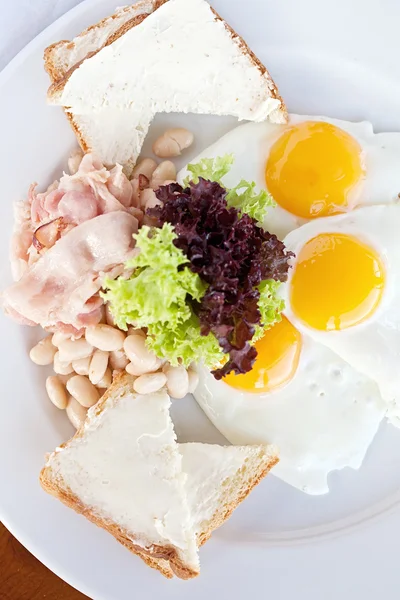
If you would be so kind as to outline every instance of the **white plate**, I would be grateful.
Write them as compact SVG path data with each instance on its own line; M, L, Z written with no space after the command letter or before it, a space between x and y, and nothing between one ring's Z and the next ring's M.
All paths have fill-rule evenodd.
M299 600L360 598L371 600L381 594L387 600L397 598L398 538L399 525L400 433L388 426L382 427L360 472L345 470L331 477L332 494L322 497L306 496L269 476L201 551L202 575L192 582L168 581L144 566L110 537L42 492L37 479L45 454L72 433L64 415L51 406L44 394L45 372L30 363L26 353L38 332L21 328L1 317L3 345L1 365L2 390L0 428L0 518L29 550L69 583L96 600L125 600L130 597L199 600L205 596L239 598L264 594L280 599L295 597ZM214 0L214 6L236 28L270 69L292 111L371 120L378 130L400 130L400 70L397 60L399 48L397 25L400 17L400 5L393 0L348 1L288 0L274 3L263 0ZM69 38L114 9L117 0L88 0L62 18L31 43L0 76L0 177L3 202L0 211L0 268L2 287L9 281L8 246L12 217L12 201L24 197L30 181L38 180L42 186L60 174L75 140L60 110L45 106L45 93L48 82L41 63L42 49L55 40ZM184 122L197 131L196 152L232 126L233 120L170 116L159 119L152 135L167 122ZM207 440L218 438L197 407L184 402L178 407L177 428L182 437Z

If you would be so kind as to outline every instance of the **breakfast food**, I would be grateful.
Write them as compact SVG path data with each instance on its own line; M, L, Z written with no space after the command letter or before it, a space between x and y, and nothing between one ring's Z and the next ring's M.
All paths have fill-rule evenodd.
M138 225L143 216L140 206L139 189L132 185L122 171L122 167L118 164L108 171L94 155L83 155L75 152L70 158L69 163L70 174L64 173L60 180L52 183L45 192L36 192L37 183L30 185L27 200L15 204L15 223L11 246L11 261L14 280L19 280L25 272L59 240L78 226L86 223L86 226L78 230L84 240L88 235L88 228L96 227L100 232L100 224L103 223L108 235L112 235L116 228L121 227L121 223L114 224L114 218L134 223L133 230L137 230ZM117 214L120 210L134 217L136 221ZM107 219L93 220L102 215L108 215ZM79 234L75 231L76 240L75 244L79 243ZM106 271L106 265L102 266L102 270ZM93 235L99 232L94 231Z
M194 139L193 133L183 128L173 128L164 132L153 144L152 148L155 155L162 158L169 158L178 156L193 143Z
M234 164L221 181L229 188L236 183L239 177L255 182L258 189L267 189L276 202L276 206L269 209L264 224L267 230L281 238L310 219L348 211L360 206L397 202L400 189L400 178L397 166L400 149L400 133L374 133L372 126L369 122L356 123L327 117L290 114L288 125L279 125L266 122L239 125L203 151L192 162L197 163L205 158L209 159L230 154L234 157ZM179 173L178 181L182 180L187 173L185 168Z
M173 399L183 398L189 391L193 392L198 382L197 372L190 368L186 369L183 365L173 366L167 361L162 361L146 347L146 334L141 329L130 327L127 333L120 330L113 325L101 323L87 328L81 338L58 332L41 339L30 351L30 358L36 364L42 366L52 365L55 373L46 378L46 392L51 402L60 410L64 410L74 427L78 428L86 418L87 409L98 401L100 397L111 385L113 377L124 371L135 376L134 389L142 394L154 393L164 387Z
M212 422L232 444L254 444L268 441L277 445L281 459L272 474L308 494L316 495L328 493L328 475L333 471L349 467L359 470L387 409L380 395L378 386L366 376L359 373L332 351L296 330L284 317L281 322L271 328L256 345L258 356L251 371L243 375L230 375L218 382L203 365L198 370L200 381L194 392L196 400Z
M109 213L96 217L77 226L50 248L38 261L31 265L18 281L5 291L3 297L5 310L23 322L33 325L38 324L51 329L63 327L65 331L75 332L90 324L100 321L102 301L91 300L98 292L107 273L116 265L120 265L133 250L132 234L137 230L138 222L134 216L122 211ZM69 266L60 277L60 270L63 264ZM35 301L39 296L40 302Z
M397 382L394 363L397 325L391 307L396 295L395 275L396 268L395 234L399 220L397 170L385 168L394 164L400 142L398 134L374 134L368 123L353 124L320 117L302 117L294 115L286 127L267 123L243 125L230 132L194 160L196 165L233 152L234 162L221 179L227 187L241 174L257 183L260 189L273 194L276 205L268 207L263 224L268 231L292 231L284 240L286 248L292 251L289 281L281 286L280 293L285 305L283 319L271 327L255 345L258 355L250 371L242 374L231 373L218 382L204 365L199 367L200 383L193 394L216 427L233 443L275 442L280 448L281 459L275 475L308 493L319 494L328 492L327 476L330 472L348 466L358 469L383 417L398 421ZM189 165L177 175L180 182L193 172L193 166ZM360 208L378 202L390 205Z
M41 474L41 482L44 489L78 512L114 535L116 539L169 578L174 574L185 579L196 576L199 572L198 547L207 540L213 530L221 525L243 499L277 461L276 449L272 446L223 447L197 443L178 445L169 413L170 399L164 391L143 396L134 392L134 378L126 374L120 376L98 404L89 411L88 418L72 439L50 455Z
M397 316L398 276L400 269L400 257L398 247L398 225L400 221L400 205L364 207L350 213L311 222L287 235L285 243L297 253L289 284L285 287L286 313L293 324L302 332L330 348L357 370L377 382L383 399L388 403L388 415L399 423L399 372L397 368L399 341L399 320ZM304 291L306 287L309 299L304 303Z
M132 180L127 179L119 165L108 171L95 156L74 154L69 161L70 175L65 174L45 192L37 194L32 187L26 201L19 204L19 214L25 215L23 222L17 221L13 244L13 257L17 282L4 293L4 307L13 317L30 324L40 324L55 333L40 341L30 352L35 364L52 365L57 376L50 375L45 385L50 401L65 412L76 428L85 417L87 408L94 404L111 384L114 375L124 370L137 378L133 387L144 395L165 387L174 398L181 398L194 389L198 379L190 363L203 359L214 368L214 374L249 370L255 350L250 341L255 340L278 318L283 305L277 294L280 282L286 280L289 255L276 237L263 232L258 224L272 201L266 192L257 192L253 183L243 181L229 191L215 181L212 186L205 185L204 176L215 180L229 169L232 161L229 157L190 166L192 181L186 191L175 183L163 181L163 177L177 175L173 163L165 161L158 164L146 158L135 167ZM116 220L136 219L139 234L130 234L124 262L111 253L106 236L100 245L94 234L99 217ZM87 273L96 273L96 256L81 243L79 256L74 241L86 237L97 254L103 245L111 267L88 278ZM234 327L230 336L225 335L243 309L254 322L245 328L237 321L240 337L234 342ZM221 314L213 316L213 299L217 291L226 304ZM184 239L185 226L197 234L187 246L179 247ZM118 249L125 238L116 239L115 229L107 233ZM204 206L194 219L190 216L200 198ZM199 261L197 246L200 240L204 243L202 265ZM220 235L230 252L221 253L218 249ZM41 246L35 239L44 228L51 233L40 236ZM231 290L227 296L226 284L231 279ZM57 293L47 293L50 285L56 288ZM82 286L80 290L78 275L84 265L81 276ZM235 307L233 292L236 287L238 295ZM221 222L222 217L229 220L228 228ZM179 240L173 229L181 231ZM51 228L56 221L56 236ZM139 226L146 221L152 226Z
M286 122L286 109L267 70L237 34L217 14L205 0L151 0L140 2L131 9L124 9L83 33L70 43L62 42L49 48L45 54L45 65L53 81L47 97L50 103L63 106L84 151L94 151L106 165L122 163L128 171L134 166L153 117L160 112L188 112L204 114L229 115L253 121L260 121L270 118L275 122ZM140 61L131 59L140 55Z
M49 456L40 478L45 490L104 529L166 577L192 578L199 573L198 549L275 464L275 475L310 495L327 493L329 473L346 467L359 468L383 418L399 422L396 305L400 264L395 237L400 221L398 161L400 134L374 134L371 125L321 117L288 115L271 77L243 41L204 0L146 0L123 8L70 41L61 41L45 50L45 65L51 79L48 102L63 107L83 149L70 155L67 173L40 193L32 183L26 201L17 204L11 257L15 283L2 294L4 311L23 324L42 326L47 335L29 351L34 364L54 367L44 383L50 402L67 416L78 432ZM253 122L234 128L178 173L174 160L193 145L194 135L177 122L153 143L153 157L139 157L149 126L157 112L187 112L233 116ZM192 392L201 408L234 446L177 442L169 411L171 398L180 399Z
M208 181L201 176L197 182L191 180L185 188L175 183L160 187L155 193L161 204L147 210L146 214L155 219L155 228L142 227L135 237L140 253L125 264L125 268L133 270L131 277L121 277L105 284L108 289L103 297L107 302L118 326L122 329L133 323L147 330L147 345L157 356L169 360L171 364L188 366L191 362L201 360L214 367L213 375L219 378L233 370L238 373L248 372L256 355L253 343L278 318L283 306L277 296L280 282L286 281L290 254L279 239L260 228L251 213L265 210L267 195L254 193L253 184L243 181L229 192L216 181ZM211 179L228 166L212 162L208 165ZM157 293L160 288L165 292L163 298Z

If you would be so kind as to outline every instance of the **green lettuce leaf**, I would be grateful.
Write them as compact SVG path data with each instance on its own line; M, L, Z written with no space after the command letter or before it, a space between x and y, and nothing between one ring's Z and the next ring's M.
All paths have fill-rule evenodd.
M247 214L261 224L264 220L267 208L276 205L271 195L265 190L256 191L256 183L241 180L239 184L232 189L228 190L227 199L228 206L236 208L240 214ZM197 184L200 176L207 180L221 183L221 179L230 171L234 161L234 154L227 154L227 155L211 158L203 158L197 163L187 164L187 170L190 174L184 179L183 183L186 188L191 181Z
M170 223L165 223L162 228L150 228L144 225L134 237L139 252L125 264L133 272L128 278L120 277L115 280L106 279L105 290L101 295L109 305L117 326L124 330L130 325L147 329L147 345L158 357L168 359L172 365L183 364L186 368L193 362L201 361L212 370L222 364L226 358L215 336L211 333L206 336L201 336L199 319L193 312L192 301L200 301L208 287L199 277L188 268L189 261L182 251L173 244L177 236ZM284 302L279 296L280 283L273 280L265 280L259 286L260 294L259 305L262 325L258 326L252 340L252 344L263 336L266 330L281 319L280 314L284 307ZM270 205L270 201L262 197L262 193L255 195L254 185L241 182L232 192L233 203L240 197L243 206L252 211L255 219L259 217L257 202L265 206ZM223 171L222 161L219 167L219 174Z
M241 214L245 213L256 220L257 222L262 224L264 220L267 208L275 206L275 202L270 194L265 190L261 190L257 193L255 189L257 184L254 182L248 182L245 180L241 180L239 184L234 188L230 189L226 197L229 206L236 208L239 212Z
M183 180L184 187L188 186L190 182L198 183L200 177L210 181L221 182L222 177L229 172L234 161L234 154L228 154L221 157L209 158L203 158L198 163L188 164L186 167L190 174Z
M193 273L188 267L178 268L189 262L183 252L174 246L173 241L176 237L171 224L167 223L160 229L151 229L144 225L134 237L136 241L136 247L141 250L135 257L127 261L126 265L127 269L134 269L132 276L128 280L121 277L114 281L108 280L104 283L108 289L103 295L104 299L110 303L112 312L117 325L122 329L126 330L128 325L132 323L139 327L148 327L153 324L163 324L174 327L190 318L191 310L187 302L187 295L198 301L205 294L206 286L198 275Z
M174 367L182 363L186 368L193 362L202 361L208 368L213 369L217 367L223 360L225 356L217 340L213 334L202 336L200 332L200 325L197 316L192 313L190 318L183 323L175 327L165 326L161 324L151 326L148 332L150 335L147 339L147 346L154 351L157 356L167 359Z
M152 229L144 225L135 236L136 246L140 251L135 257L127 261L126 267L134 271L128 279L120 277L116 280L106 280L105 285L106 291L101 294L104 300L110 303L110 308L116 323L121 329L126 330L130 324L147 328L147 344L160 358L167 358L173 365L182 364L187 366L195 360L202 359L208 366L213 367L221 360L222 352L214 335L201 336L199 322L187 300L200 300L207 287L197 275L184 265L189 262L185 255L172 243L177 236L168 222L160 229Z
M279 294L279 289L281 283L271 279L260 282L258 287L260 294L258 305L261 315L261 325L257 326L251 342L254 343L263 337L265 331L281 320L282 316L281 314L285 306L284 301Z

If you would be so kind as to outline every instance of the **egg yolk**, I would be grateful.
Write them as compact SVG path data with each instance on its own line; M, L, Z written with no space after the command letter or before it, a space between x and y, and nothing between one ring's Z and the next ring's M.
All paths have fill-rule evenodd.
M258 353L252 370L244 374L237 375L233 373L228 374L224 379L225 383L237 389L258 393L271 391L289 382L293 377L297 369L301 350L301 333L283 316L281 321L266 331L265 335L254 345Z
M340 213L356 205L360 192L360 184L365 175L362 159L362 151L358 142L346 132L331 124L324 122L306 121L288 128L272 146L266 165L266 185L268 190L279 205L294 215L308 219Z
M325 233L317 236L307 242L298 254L291 283L290 296L292 310L303 322L318 330L341 330L359 324L373 314L379 303L383 293L385 276L383 263L375 251L352 236L335 233Z

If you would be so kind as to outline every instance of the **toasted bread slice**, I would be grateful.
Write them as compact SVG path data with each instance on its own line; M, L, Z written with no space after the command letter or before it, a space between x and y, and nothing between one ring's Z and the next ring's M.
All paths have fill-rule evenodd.
M48 92L49 103L62 105L84 151L95 151L107 166L119 161L128 171L134 165L153 117L158 112L187 112L235 116L241 119L260 121L269 118L275 122L285 122L287 118L286 108L269 73L240 37L211 8L205 0L144 0L136 5L123 9L84 32L71 42L61 42L49 47L45 53L45 65L53 83Z
M44 50L44 58L45 68L50 77L52 84L64 78L69 71L87 57L99 51L103 47L111 43L117 33L120 35L119 29L133 19L142 19L155 10L166 0L139 0L136 4L117 9L115 13L103 19L97 23L89 27L72 40L62 40L51 45Z
M200 443L187 443L178 445L183 458L182 468L187 475L186 489L188 503L197 540L198 546L204 544L209 538L214 530L221 526L258 483L266 476L269 471L278 461L278 452L276 447L272 445L229 446Z
M278 461L277 449L273 446L225 446L197 443L187 443L178 445L183 458L183 469L188 477L186 485L189 507L193 520L193 526L196 533L198 546L203 545L210 537L213 531L221 526L252 490ZM166 560L149 557L143 554L142 559L150 566L159 570L166 577L173 578L173 571Z
M51 455L41 473L40 480L45 490L59 498L63 502L109 532L133 552L168 560L173 571L182 578L189 578L198 574L199 568L196 539L193 530L185 490L185 478L182 468L182 458L175 440L175 435L169 413L170 399L164 391L150 396L140 396L133 391L133 378L126 374L118 379L92 410L83 426L74 437Z
M142 398L132 391L133 378L123 374L112 386L96 406L90 410L87 421L71 440L56 450L49 458L39 477L43 488L69 506L109 532L121 543L167 577L177 576L186 579L198 574L197 548L207 540L214 529L220 526L252 489L278 460L276 449L271 446L226 447L198 443L176 444L169 412L169 398L163 392ZM152 490L148 499L146 491Z

